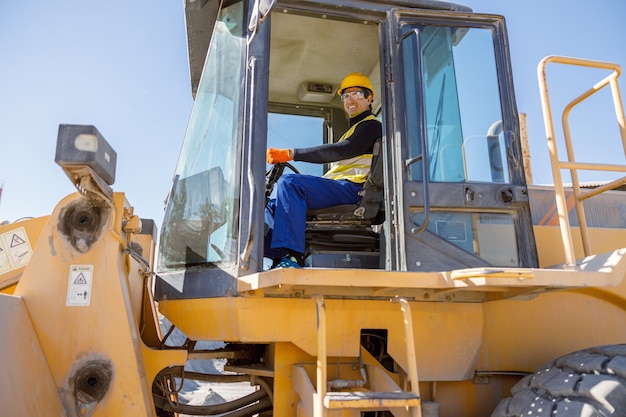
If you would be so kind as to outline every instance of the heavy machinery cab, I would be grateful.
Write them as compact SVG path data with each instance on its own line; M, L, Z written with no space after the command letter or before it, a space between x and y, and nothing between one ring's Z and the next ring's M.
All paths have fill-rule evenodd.
M90 417L119 415L171 417L181 415L332 417L381 414L399 417L444 416L608 415L626 409L626 347L623 336L626 319L626 225L623 191L603 192L626 184L626 176L583 193L576 170L626 171L623 165L575 162L565 116L563 120L568 161L558 159L545 73L547 63L574 64L610 70L611 74L568 104L564 113L605 86L611 86L623 145L626 141L626 125L617 82L621 69L618 65L561 57L546 57L538 72L555 186L527 188L503 17L475 14L463 6L436 0L394 0L382 3L365 0L185 0L194 107L167 204L156 271L154 266L156 238L121 192L113 192L116 153L93 126L61 125L55 158L78 190L62 200L49 217L0 226L0 315L5 336L0 341L4 357L0 399L8 415L60 415ZM266 147L302 148L338 140L348 125L337 90L344 75L361 71L372 80L376 94L372 109L383 125L382 136L370 179L375 186L376 215L367 214L368 194L352 213L310 213L308 267L265 270L263 244L267 182L279 173L265 164ZM208 394L192 404L185 393L207 383L214 387L242 382L223 403ZM327 166L293 163L299 172L321 175ZM567 196L559 171L569 169L573 184ZM528 200L533 197L533 227Z
M265 148L301 148L336 141L349 126L337 90L343 76L354 71L369 75L376 93L372 109L383 124L380 156L382 163L384 221L372 231L376 246L365 250L340 232L345 248L311 248L310 265L426 272L475 267L537 267L537 260L523 166L505 24L502 16L473 14L468 7L441 1L405 0L380 4L369 2L225 1L220 9L213 1L187 10L191 73L195 103L169 197L160 241L158 297L206 297L236 294L235 278L263 271L264 197ZM321 176L327 166L295 162L298 171ZM333 220L333 231L352 227ZM199 63L205 57L201 76Z

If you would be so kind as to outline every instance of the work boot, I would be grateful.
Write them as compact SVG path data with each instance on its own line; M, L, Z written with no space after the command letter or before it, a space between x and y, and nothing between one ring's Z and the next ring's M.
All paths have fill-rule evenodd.
M272 269L283 268L302 268L302 267L298 262L295 256L289 255L285 255L281 260L272 267Z

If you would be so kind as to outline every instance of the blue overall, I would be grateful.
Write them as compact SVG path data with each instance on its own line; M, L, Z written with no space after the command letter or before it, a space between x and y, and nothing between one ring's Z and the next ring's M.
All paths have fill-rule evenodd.
M276 258L281 258L288 249L304 254L305 246L306 209L319 209L342 204L355 204L361 199L357 192L361 191L363 185L344 180L334 180L310 175L286 174L279 179L276 185L276 197L269 201L265 211L265 224L268 229L265 236L265 257Z

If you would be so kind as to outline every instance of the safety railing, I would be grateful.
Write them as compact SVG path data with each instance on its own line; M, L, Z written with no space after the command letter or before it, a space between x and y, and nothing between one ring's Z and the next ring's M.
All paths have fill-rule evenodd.
M569 114L574 107L604 88L610 85L616 116L620 131L623 149L626 157L626 126L623 106L617 80L621 73L621 66L612 63L557 56L548 56L541 61L538 66L538 74L545 127L551 161L556 197L556 203L565 254L565 262L566 268L576 268L576 260L563 183L560 170L569 169L571 176L575 207L578 218L582 243L585 256L592 254L586 219L584 211L583 201L602 192L614 189L626 183L626 176L618 179L589 191L581 192L578 170L592 171L626 172L626 165L576 162L571 136L569 122ZM567 157L565 161L560 160L558 154L547 83L546 67L548 63L553 63L610 70L610 74L565 106L562 116L563 132Z

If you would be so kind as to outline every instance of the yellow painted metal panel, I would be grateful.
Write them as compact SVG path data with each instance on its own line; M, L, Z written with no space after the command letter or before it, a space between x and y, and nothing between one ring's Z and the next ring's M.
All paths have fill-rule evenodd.
M534 226L534 232L536 240L540 264L540 267L545 268L553 265L562 264L565 260L564 250L559 227L551 226ZM595 253L602 253L621 248L626 246L626 229L622 228L593 228L588 230L591 246ZM572 235L575 252L577 258L582 258L584 254L579 232L574 226Z
M145 275L139 265L124 249L129 242L121 228L126 202L123 194L114 193L114 202L109 211L103 210L105 221L97 237L87 251L78 251L61 231L60 223L64 221L63 210L81 198L76 194L69 196L60 202L41 235L47 243L46 250L36 250L14 293L23 298L33 323L33 327L46 357L52 377L66 407L74 407L73 381L78 371L88 363L101 362L111 366L111 380L105 395L92 412L94 417L117 415L154 415L151 388L153 376L163 367L184 363L186 352L171 352L153 351L143 344L138 326L142 303ZM73 302L74 291L83 283L89 283L81 290L78 304ZM84 272L83 276L74 276L77 265Z
M22 298L8 295L0 294L0 317L2 317L0 347L4 359L0 376L0 402L2 409L2 415L11 416L66 416L43 351L35 333Z
M165 301L159 302L160 310L190 338L200 340L221 340L262 343L277 342L291 342L311 356L315 356L317 347L315 303L309 299L263 298L203 299ZM441 303L419 303L411 302L416 351L420 380L456 380L471 377L482 337L482 304ZM408 371L403 319L399 306L387 300L345 300L327 299L326 304L328 325L327 332L328 356L357 357L359 353L361 329L388 329L389 335L388 352Z
M298 348L294 345L289 343L276 343L274 346L274 354L271 358L275 372L274 385L274 409L273 411L274 417L291 417L297 414L300 399L297 393L294 389L294 380L298 379L294 372L293 364L302 363L314 363L315 359ZM300 412L304 412L304 410L312 410L312 398L306 398L301 400L305 403Z
M238 290L244 295L254 297L266 295L289 295L293 297L305 297L317 294L327 296L382 298L400 296L417 300L431 301L480 302L514 297L522 293L543 292L547 289L559 289L575 287L599 286L616 286L622 281L626 272L626 249L612 248L612 250L580 260L578 269L564 269L559 267L550 269L504 268L486 267L437 272L403 272L372 270L308 269L280 269L249 275L238 280Z
M535 371L537 367L564 354L591 346L622 343L626 343L626 300L623 296L626 292L626 285L612 289L613 293L605 290L586 289L544 294L531 300L501 301L485 304L485 335L478 370Z

